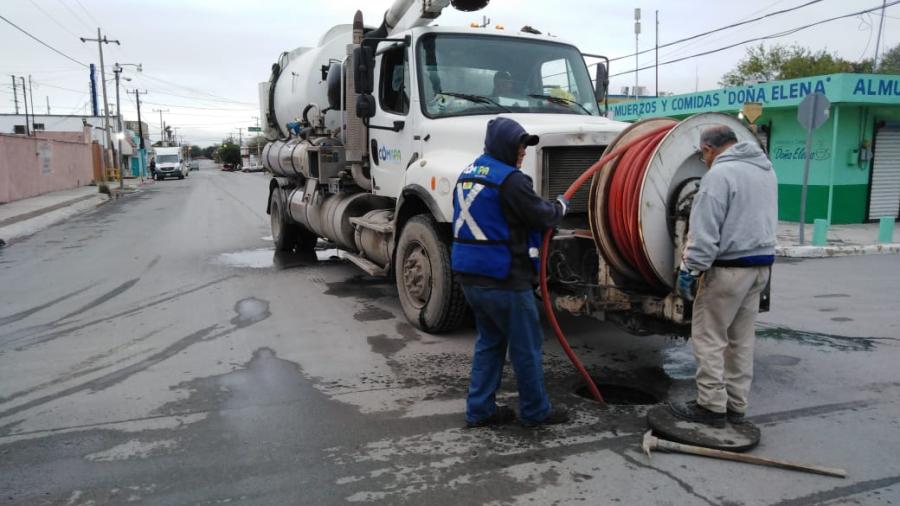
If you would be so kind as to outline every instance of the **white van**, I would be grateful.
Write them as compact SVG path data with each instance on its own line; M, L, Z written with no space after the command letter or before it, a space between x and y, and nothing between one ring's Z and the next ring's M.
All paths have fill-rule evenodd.
M189 175L189 169L182 156L180 147L154 147L156 169L155 170L154 179L161 180L170 177L175 177L182 179Z

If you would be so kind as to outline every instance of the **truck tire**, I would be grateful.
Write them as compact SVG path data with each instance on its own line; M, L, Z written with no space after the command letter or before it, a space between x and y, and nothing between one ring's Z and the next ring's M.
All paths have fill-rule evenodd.
M467 304L461 288L454 278L451 268L449 240L443 237L432 217L425 215L418 215L410 219L402 230L397 247L395 269L396 282L401 306L407 319L416 327L428 333L438 333L451 331L461 326L465 319Z
M270 210L270 221L273 240L276 251L288 252L293 251L295 247L300 251L314 251L318 237L301 225L292 222L288 214L285 193L283 189L275 187L272 191L272 196Z

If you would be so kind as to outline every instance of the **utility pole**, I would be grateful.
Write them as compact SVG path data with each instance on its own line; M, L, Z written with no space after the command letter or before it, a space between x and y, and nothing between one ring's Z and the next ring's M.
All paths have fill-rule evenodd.
M638 63L639 57L638 58L639 46L639 35L641 32L641 25L640 21L641 17L641 8L635 8L634 13L634 18L635 22L634 26L635 42L635 83L633 93L633 95L636 101L638 100L638 89L639 83L638 79L639 69Z
M91 63L90 66L90 89L92 112L93 117L99 116L99 110L97 98L96 75L96 68L95 64Z
M655 96L659 98L659 83L658 79L659 75L658 73L659 63L658 51L659 47L659 19L658 15L659 11L657 9L655 12Z
M879 56L880 44L881 38L885 15L886 1L887 0L883 0L883 3L881 11L881 16L878 30L876 40L875 55L873 61L873 66L872 73L877 72Z
M120 96L120 75L122 71L122 67L117 64L114 65L114 70L116 85L117 129L118 151L117 161L118 169L118 179L120 192L124 191L124 186L123 175L124 169L122 161L122 143L124 135L124 132L122 120Z
M165 146L166 142L165 123L164 124L162 113L165 112L169 112L169 109L153 109L154 112L160 112L160 137L161 145Z
M50 103L49 100L49 96L46 96L47 114L48 115L52 114L51 113Z
M18 115L19 113L18 94L18 90L15 77L14 75L11 75L14 95L15 110L15 114Z
M144 170L145 142L144 138L144 134L142 124L140 104L140 94L147 94L147 90L141 92L137 89L134 90L136 101L137 112L137 116L139 131L139 148L141 151L141 176L143 179Z
M32 78L30 74L28 76L28 93L31 100L31 126L32 134L36 135L34 116L35 116L35 105L33 96L32 83Z
M109 121L109 109L107 95L105 75L105 67L103 55L103 44L113 43L120 45L119 40L108 40L106 36L101 36L101 30L98 26L96 39L84 38L79 38L83 43L96 41L98 44L101 72L102 93L103 97L105 111L104 112L104 120L107 137L107 161L114 162L109 153L112 149L112 139ZM105 174L101 170L101 181L105 181Z
M256 132L256 137L255 142L256 140L257 156L257 163L260 163L261 156L260 152L259 135L259 131ZM256 122L256 128L259 129L259 117L257 116L252 116L252 118L254 118Z
M29 124L28 109L28 101L27 90L25 86L25 80L24 76L20 76L20 80L22 84L23 98L23 104L25 115L25 125L26 137L31 135Z

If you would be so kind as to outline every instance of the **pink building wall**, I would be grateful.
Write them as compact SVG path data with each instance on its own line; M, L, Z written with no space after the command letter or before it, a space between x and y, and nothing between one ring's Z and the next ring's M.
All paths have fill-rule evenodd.
M19 135L0 134L0 204L55 191L70 189L89 184L93 179L92 155L90 144L86 142L83 134L75 133L47 132L36 138Z

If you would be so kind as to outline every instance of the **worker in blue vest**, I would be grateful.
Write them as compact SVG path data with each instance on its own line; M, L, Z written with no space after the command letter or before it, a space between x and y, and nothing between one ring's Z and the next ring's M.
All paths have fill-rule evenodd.
M527 147L539 143L538 136L529 134L515 120L499 117L488 122L483 153L461 173L454 190L452 268L474 313L478 334L475 346L470 385L467 398L466 422L469 427L491 426L515 421L516 415L510 407L497 405L495 400L508 350L516 378L519 395L519 420L525 427L567 422L569 416L563 408L551 406L545 386L542 365L543 334L534 295L537 278L542 232L559 224L568 209L568 201L560 195L555 202L548 202L535 193L531 178L520 171Z

